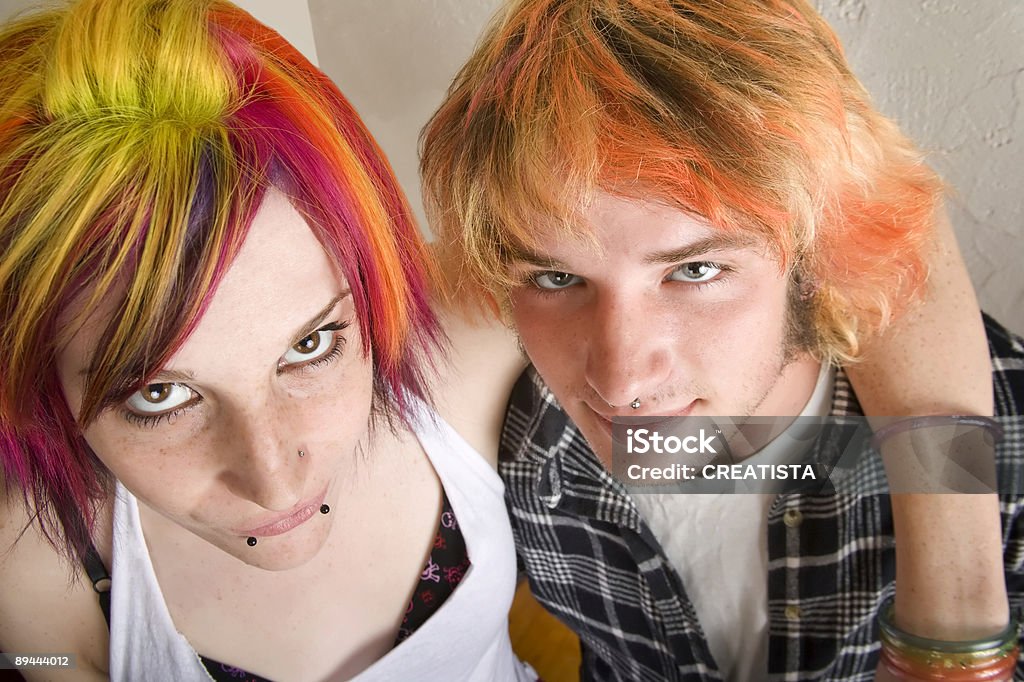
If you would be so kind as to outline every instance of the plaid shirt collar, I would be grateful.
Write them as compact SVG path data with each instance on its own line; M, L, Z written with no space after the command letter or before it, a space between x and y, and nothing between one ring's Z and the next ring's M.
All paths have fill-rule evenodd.
M553 394L531 365L516 387L530 393L528 400L536 407L527 410L539 419L527 428L530 437L505 439L504 436L514 432L507 423L503 432L503 457L534 463L539 468L535 492L538 499L550 509L615 525L641 534L643 527L641 517L623 485L609 473L596 456L574 424L567 417Z

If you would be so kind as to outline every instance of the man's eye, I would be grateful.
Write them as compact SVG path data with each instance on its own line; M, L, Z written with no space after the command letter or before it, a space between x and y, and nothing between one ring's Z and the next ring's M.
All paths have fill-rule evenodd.
M281 361L281 366L304 364L317 360L330 353L335 346L334 339L336 331L331 329L322 329L316 331L300 340L285 353Z
M131 412L140 415L151 415L160 414L172 411L192 401L195 396L194 391L186 385L175 383L153 383L145 386L127 399L125 404Z
M683 264L678 267L670 273L668 280L696 283L704 282L712 280L722 272L723 268L715 263L707 262L692 262Z
M563 289L578 283L580 278L570 273L554 271L547 271L538 273L533 276L533 281L539 288L550 290Z

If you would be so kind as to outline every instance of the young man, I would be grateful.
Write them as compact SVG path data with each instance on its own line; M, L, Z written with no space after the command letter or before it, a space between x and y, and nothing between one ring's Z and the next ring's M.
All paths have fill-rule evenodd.
M740 415L857 415L861 409L843 370L889 322L910 306L926 277L926 261L941 185L896 127L872 109L828 27L804 0L694 2L520 0L486 35L424 135L423 167L427 201L462 288L483 290L506 311L532 363L512 393L503 431L501 467L521 558L536 598L580 635L587 680L871 679L879 662L879 609L895 589L894 510L886 496L795 493L776 495L631 495L611 473L613 419L635 416ZM986 320L998 415L1015 419L1024 409L1024 343L991 320ZM1019 486L1000 498L1010 607L1021 604L1024 585L1024 524ZM1001 486L1020 479L1024 433L1017 418L996 450ZM933 647L967 643L955 633Z

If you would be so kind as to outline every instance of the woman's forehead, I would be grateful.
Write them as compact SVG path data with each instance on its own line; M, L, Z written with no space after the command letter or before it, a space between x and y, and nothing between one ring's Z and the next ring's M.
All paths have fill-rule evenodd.
M232 349L272 344L280 353L280 344L290 342L294 333L345 288L344 278L304 220L281 191L270 189L256 214L240 249L211 296L195 327L172 357L167 367L199 367L231 360ZM114 319L125 289L120 289L93 303L87 296L69 308L63 317L68 324L70 337L60 352L61 375L88 375L108 324Z

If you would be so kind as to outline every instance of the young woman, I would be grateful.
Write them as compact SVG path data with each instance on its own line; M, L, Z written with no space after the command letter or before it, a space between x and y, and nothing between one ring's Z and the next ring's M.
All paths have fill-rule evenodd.
M233 6L214 0L85 0L9 24L0 34L0 385L0 450L5 486L0 503L0 650L17 653L47 651L77 654L77 669L25 669L28 679L203 679L532 680L511 652L506 621L517 569L499 479L492 467L428 406L428 382L444 335L427 301L432 269L399 188L381 152L338 90L279 36Z

